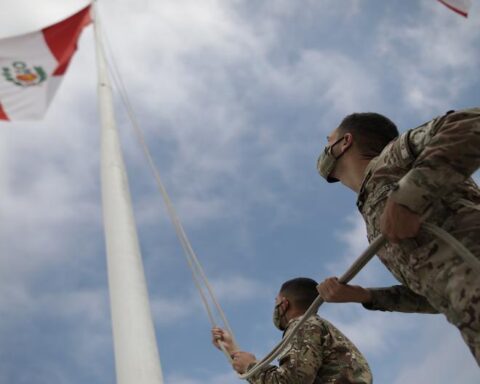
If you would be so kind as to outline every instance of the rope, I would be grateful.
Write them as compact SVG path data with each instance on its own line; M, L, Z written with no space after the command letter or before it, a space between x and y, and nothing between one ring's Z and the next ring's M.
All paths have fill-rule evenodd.
M103 30L102 36L105 41L104 45L107 49L107 64L114 83L119 93L128 117L155 179L158 188L160 192L175 230L177 236L181 244L196 287L199 293L212 327L217 327L217 323L215 319L214 313L207 297L209 297L215 308L223 324L223 328L227 330L232 337L234 345L237 345L233 332L223 310L220 305L215 295L207 277L194 251L163 183L159 172L148 147L129 98L123 81L117 66L106 34ZM219 343L220 348L231 363L232 360L223 343Z
M215 296L211 286L186 234L165 187L150 152L126 91L126 88L120 75L106 35L102 33L107 43L106 47L111 60L106 60L115 85L120 93L121 99L138 140L147 159L150 168L154 175L157 186L161 194L174 227L185 254L188 265L192 273L194 283L201 297L202 302L207 312L208 317L213 327L217 327L215 317L204 289L205 288L219 315L225 328L231 334L235 348L237 344L233 332L228 322L224 312ZM257 363L246 373L238 376L241 380L250 378L271 363L290 342L307 320L318 311L324 301L319 295L310 306L300 320L283 340L274 347L270 353ZM425 222L422 227L428 232L445 242L467 262L480 275L480 263L466 247L446 231L435 225ZM375 255L381 247L385 245L387 240L384 236L380 234L368 247L339 279L339 283L348 284ZM218 346L232 364L232 358L221 341Z

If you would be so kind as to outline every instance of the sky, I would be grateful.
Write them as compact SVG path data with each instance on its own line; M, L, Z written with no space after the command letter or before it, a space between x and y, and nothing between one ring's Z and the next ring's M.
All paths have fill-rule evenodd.
M320 280L342 273L367 245L364 225L355 205L356 195L339 184L329 185L316 174L316 159L326 143L326 136L348 113L364 111L382 112L396 122L401 133L449 110L480 105L480 5L474 1L468 20L457 15L436 1L274 0L263 2L248 0L100 0L100 15L118 66L150 148L187 233L222 304L242 348L261 357L282 337L271 321L275 295L283 281L300 275ZM79 49L44 121L0 124L0 384L115 383L115 379L99 184L99 134L93 30L88 26L80 38ZM223 355L211 346L209 324L166 211L122 106L116 99L117 119L127 168L165 382L169 384L229 384L238 382ZM325 304L319 314L337 325L364 353L378 384L471 384L479 382L479 369L456 329L441 315L418 315L369 311L356 304ZM87 3L79 0L43 0L41 8L21 0L0 7L0 38L41 29L69 15ZM394 285L395 281L376 258L352 282L366 287Z

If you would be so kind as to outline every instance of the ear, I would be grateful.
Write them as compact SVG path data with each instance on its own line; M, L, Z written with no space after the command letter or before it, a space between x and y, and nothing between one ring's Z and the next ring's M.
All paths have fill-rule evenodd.
M341 146L342 152L347 149L353 145L353 135L350 133L345 133L341 142Z

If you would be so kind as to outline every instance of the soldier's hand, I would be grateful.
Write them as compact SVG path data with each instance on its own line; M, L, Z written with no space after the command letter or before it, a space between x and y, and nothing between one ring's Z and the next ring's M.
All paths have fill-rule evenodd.
M421 221L420 215L397 203L389 197L387 200L384 210L380 218L380 229L390 242L397 243L404 239L416 237L420 229Z
M233 339L231 335L226 331L220 328L213 328L211 332L212 336L212 342L215 347L219 349L221 349L220 347L220 343L224 343L223 344L228 353L230 354L234 353L237 349L233 341Z
M233 361L232 365L235 370L236 371L241 374L245 373L247 371L248 367L250 364L255 362L256 361L256 357L252 354L247 352L240 351L233 354Z
M371 301L371 294L369 290L359 286L355 286L346 284L341 284L336 277L331 277L326 279L321 283L317 286L317 290L325 302L333 302L342 303L349 302L366 303Z

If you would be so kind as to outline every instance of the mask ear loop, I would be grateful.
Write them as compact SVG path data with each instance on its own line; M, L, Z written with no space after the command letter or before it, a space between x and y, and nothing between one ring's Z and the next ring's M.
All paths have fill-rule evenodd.
M345 135L343 136L332 144L333 145L329 146L329 149L328 149L330 153L335 159L336 160L340 159L346 152L348 149L348 148L342 152L337 156L333 153L333 147L337 144L342 140L346 138L347 136Z

